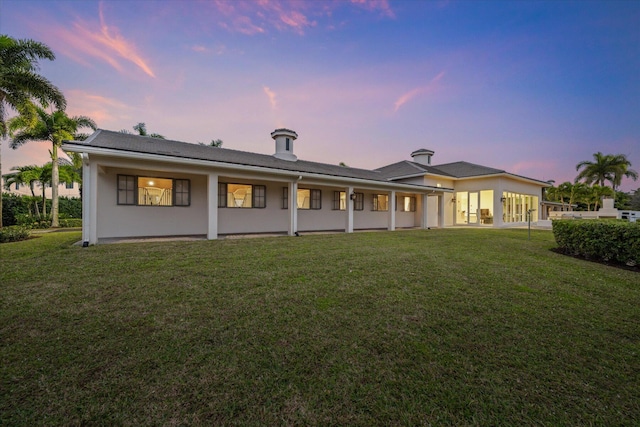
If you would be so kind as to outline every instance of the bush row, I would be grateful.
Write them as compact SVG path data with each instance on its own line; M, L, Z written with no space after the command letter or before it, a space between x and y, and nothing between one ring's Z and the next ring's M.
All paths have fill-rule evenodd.
M8 227L4 227L0 229L0 243L4 243L13 242L24 240L30 237L30 229L26 227L22 226L10 226Z
M2 193L2 220L3 226L22 225L28 225L34 228L47 228L50 224L50 218L39 218L35 215L36 211L35 206L36 202L40 213L42 211L42 197L37 197L16 195L11 193ZM63 219L72 218L82 218L82 200L78 198L59 197L59 216L61 224ZM51 200L46 200L46 207L47 213L51 212Z
M640 223L635 223L619 220L554 220L552 224L555 239L561 251L569 255L578 256L589 259L607 262L613 261L630 266L640 265Z

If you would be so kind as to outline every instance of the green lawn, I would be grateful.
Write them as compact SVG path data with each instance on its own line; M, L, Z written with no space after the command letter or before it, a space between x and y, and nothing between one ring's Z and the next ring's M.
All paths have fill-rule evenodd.
M47 234L28 241L0 245L2 264L0 278L0 425L362 425L546 425L640 425L640 273L559 255L550 231L533 231L530 241L525 230L445 229L209 241L105 245L86 248L71 245L81 238L77 232Z

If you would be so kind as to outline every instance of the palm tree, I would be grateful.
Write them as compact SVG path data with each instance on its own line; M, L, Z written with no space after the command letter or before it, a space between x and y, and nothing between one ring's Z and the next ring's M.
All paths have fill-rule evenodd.
M43 59L54 60L55 56L51 49L44 44L30 39L15 39L6 35L0 35L0 138L4 139L7 135L8 130L6 115L9 109L13 110L26 117L35 118L34 101L46 108L51 102L58 109L65 109L66 101L61 91L47 79L38 74L38 60ZM0 229L2 226L2 195L0 190ZM0 153L0 174L1 172L1 151Z
M576 165L576 171L582 169L576 178L576 182L581 180L590 185L595 183L604 186L606 181L610 182L614 191L616 187L620 185L623 175L634 180L638 179L638 173L630 168L632 163L627 159L625 155L605 155L600 152L593 154L594 161L582 161Z
M613 178L612 182L613 186L612 189L616 192L616 188L620 186L623 177L630 178L635 181L638 179L638 174L635 170L631 169L631 162L627 159L625 155L619 155L614 155L611 162L615 167L613 174Z
M10 186L16 184L25 185L29 186L34 201L35 215L39 218L39 208L36 200L36 196L34 190L34 186L35 182L38 182L42 174L42 167L32 165L28 166L13 167L11 170L16 171L4 176L5 180L4 185L5 189L9 190Z
M143 136L147 136L152 138L165 139L166 139L163 135L155 133L150 133L152 134L147 133L146 127L146 123L141 122L136 125L133 126L133 129L138 132L138 135ZM123 133L130 134L133 133L123 128L120 132Z
M52 145L51 155L52 161L52 222L51 227L59 227L58 214L58 196L59 174L58 149L64 140L86 139L87 135L77 132L81 128L90 128L96 131L97 125L93 120L85 116L79 116L69 117L62 109L49 114L43 108L36 108L37 118L35 122L28 120L22 115L9 120L9 127L12 139L10 146L14 149L30 141L50 141Z

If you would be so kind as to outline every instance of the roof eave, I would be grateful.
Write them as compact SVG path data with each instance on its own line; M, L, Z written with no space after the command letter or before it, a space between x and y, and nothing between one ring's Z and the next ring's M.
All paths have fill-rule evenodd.
M253 172L277 174L292 178L302 178L321 179L327 181L336 181L390 189L403 189L424 192L424 193L436 191L447 192L452 192L454 189L414 184L403 184L386 181L380 181L361 178L356 178L297 171L289 171L281 169L259 166L245 165L209 160L196 159L159 154L144 153L98 147L87 145L85 140L81 143L74 141L64 141L62 145L63 150L80 153L94 154L112 157L183 164L209 167L214 166L221 169L249 171Z

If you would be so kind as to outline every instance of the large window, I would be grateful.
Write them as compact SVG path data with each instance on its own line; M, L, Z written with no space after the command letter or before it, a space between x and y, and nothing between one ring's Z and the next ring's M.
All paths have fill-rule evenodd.
M388 197L390 196L383 194L374 194L373 197L373 206L372 210L375 211L388 211Z
M321 190L317 189L297 189L297 205L298 209L310 209L317 210L321 209Z
M262 185L239 184L229 183L219 183L218 192L218 207L239 208L266 208L266 186Z
M539 201L538 197L529 195L507 192L503 192L501 198L503 206L503 221L506 223L523 222L527 222L529 211L531 214L531 221L538 221L538 214L537 210Z
M122 205L155 206L190 206L190 180L186 179L174 179L166 178L144 177L128 175L117 175L118 185L117 204Z
M333 204L332 210L346 210L346 192L342 191L334 191Z
M416 212L416 197L412 196L400 196L396 202L396 210L403 212Z

